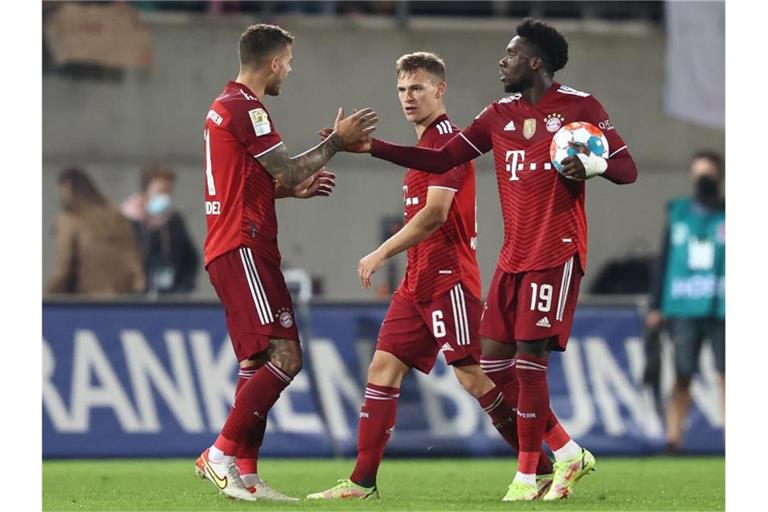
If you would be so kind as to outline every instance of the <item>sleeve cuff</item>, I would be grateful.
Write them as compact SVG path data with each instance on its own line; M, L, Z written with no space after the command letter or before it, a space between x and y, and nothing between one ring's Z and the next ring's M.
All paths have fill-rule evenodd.
M376 138L373 138L371 144L370 153L372 157L378 158L382 158L386 151L386 143Z

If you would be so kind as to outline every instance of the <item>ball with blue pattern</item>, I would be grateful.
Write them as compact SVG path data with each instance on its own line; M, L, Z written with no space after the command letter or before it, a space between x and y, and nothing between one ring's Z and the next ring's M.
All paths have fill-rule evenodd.
M603 133L598 127L586 122L572 122L560 128L555 134L550 145L550 156L552 164L558 172L562 174L562 166L561 162L568 157L575 156L581 152L580 148L584 148L587 154L593 154L604 158L608 158L608 142Z

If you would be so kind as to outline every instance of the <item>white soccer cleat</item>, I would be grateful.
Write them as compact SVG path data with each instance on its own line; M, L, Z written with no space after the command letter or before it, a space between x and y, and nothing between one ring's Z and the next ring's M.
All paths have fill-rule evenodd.
M285 495L269 486L266 482L262 481L253 486L247 487L246 489L255 499L260 500L292 502L298 502L299 499Z
M258 474L253 473L251 474L241 474L241 480L248 491L258 499L272 501L295 502L299 501L299 499L288 496L274 489L261 479Z
M255 496L243 485L236 465L233 460L230 464L220 464L210 461L208 455L209 451L207 448L197 459L195 463L195 474L209 481L216 487L219 492L233 499L245 501L257 501L260 499Z

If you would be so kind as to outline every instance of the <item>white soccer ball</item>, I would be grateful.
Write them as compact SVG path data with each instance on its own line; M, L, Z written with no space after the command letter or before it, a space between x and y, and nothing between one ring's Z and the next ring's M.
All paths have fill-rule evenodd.
M560 128L553 137L550 146L550 155L551 161L557 171L562 173L562 160L570 156L574 156L581 152L587 155L593 154L607 159L609 154L609 149L607 139L603 133L598 127L586 122L572 122Z

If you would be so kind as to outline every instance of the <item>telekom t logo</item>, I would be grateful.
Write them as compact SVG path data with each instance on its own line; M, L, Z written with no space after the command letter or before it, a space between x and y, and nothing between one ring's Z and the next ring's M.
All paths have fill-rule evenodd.
M522 170L523 166L522 162L525 160L525 150L509 150L506 152L505 161L507 162L506 169L511 175L509 179L511 181L515 181L519 180L517 173L518 170Z
M517 181L520 179L516 173L525 169L525 150L508 150L505 155L506 169L510 174L509 181ZM538 166L536 162L532 162L527 165L527 170L532 171L536 171L540 168L546 171L552 170L552 164L549 162L544 162L542 166Z

